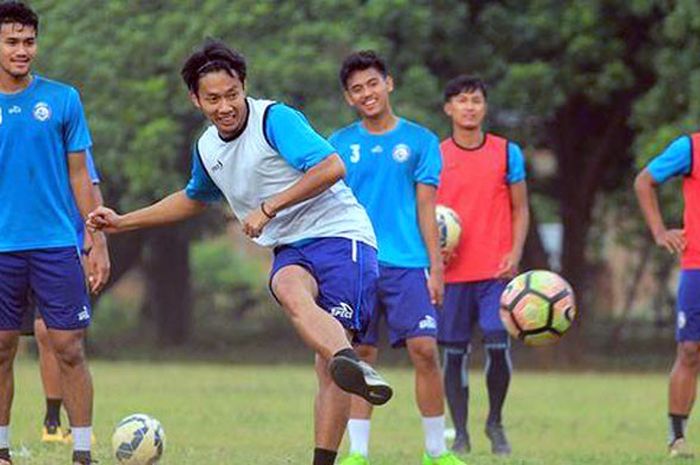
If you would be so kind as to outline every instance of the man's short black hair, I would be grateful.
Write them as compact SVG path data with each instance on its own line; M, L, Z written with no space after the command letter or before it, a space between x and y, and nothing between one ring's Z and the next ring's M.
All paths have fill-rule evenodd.
M181 76L190 91L196 94L198 90L199 82L200 78L206 74L219 71L225 71L232 77L238 77L243 84L245 84L246 72L246 62L244 56L232 49L222 42L211 39L207 39L201 49L193 53L186 61L181 70Z
M356 71L363 71L372 68L376 69L385 78L387 77L388 73L385 61L375 52L371 50L365 50L353 53L345 58L341 66L339 77L343 88L347 89L347 83L352 73Z
M461 75L450 80L446 85L444 92L444 101L447 102L453 97L463 93L471 93L479 90L487 101L487 86L480 78L466 75Z
M28 6L21 2L15 1L8 1L0 3L0 24L19 24L32 27L38 35L39 29L39 20L37 14Z

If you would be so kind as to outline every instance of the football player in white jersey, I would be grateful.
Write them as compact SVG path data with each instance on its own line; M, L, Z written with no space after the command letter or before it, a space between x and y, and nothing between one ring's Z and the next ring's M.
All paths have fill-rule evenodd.
M257 243L274 249L274 262L270 276L270 289L307 345L315 351L319 389L316 399L314 465L333 465L349 414L351 392L376 405L387 403L393 390L369 365L359 360L351 345L351 335L364 331L371 313L378 272L375 237L368 216L343 181L345 166L331 145L315 131L301 113L283 104L246 97L246 64L243 57L220 42L207 41L203 47L188 58L181 72L193 103L212 124L200 137L193 150L192 175L187 187L150 206L122 215L104 206L95 210L88 221L89 228L115 233L180 221L202 212L210 202L225 198L240 221L244 232Z

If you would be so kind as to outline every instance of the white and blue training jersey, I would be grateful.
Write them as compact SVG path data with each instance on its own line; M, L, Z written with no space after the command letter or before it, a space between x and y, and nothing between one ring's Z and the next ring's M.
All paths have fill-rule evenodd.
M335 152L332 146L313 129L301 113L285 105L270 101L247 98L248 115L244 131L233 140L222 140L215 126L210 126L198 140L194 149L192 174L185 191L189 198L201 201L213 201L225 197L237 218L243 219L264 201L287 189L300 180L304 173ZM280 211L265 227L260 237L253 240L261 246L273 247L318 238L339 237L360 241L376 247L376 240L367 214L344 182L340 181L317 196Z
M416 192L416 187L419 183L437 187L442 165L438 137L426 128L404 119L399 119L395 127L389 131L381 134L369 133L359 121L337 131L329 139L348 166L346 181L359 201L367 210L377 235L379 262L384 265L409 268L424 268L429 266L429 256L419 227Z

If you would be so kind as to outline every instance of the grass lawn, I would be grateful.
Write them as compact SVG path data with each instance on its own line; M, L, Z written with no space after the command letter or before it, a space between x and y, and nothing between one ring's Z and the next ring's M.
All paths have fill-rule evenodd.
M167 433L167 446L162 465L225 464L310 464L313 437L311 413L315 383L311 367L275 365L241 366L190 363L133 363L93 362L92 367L96 391L95 411L96 457L103 465L112 463L109 441L112 427L124 416L138 412L150 413L162 422ZM662 374L612 374L588 373L570 374L515 372L504 418L515 453L509 459L497 459L490 455L487 440L482 432L487 406L483 374L472 371L471 428L473 452L465 457L469 464L573 464L665 464L666 416L666 376ZM421 424L414 404L412 374L408 369L383 370L397 391L394 400L375 412L371 450L372 465L419 464L422 448ZM16 368L16 392L13 412L12 441L16 465L50 465L69 463L70 451L67 446L43 445L38 440L44 405L36 361L26 357L18 360ZM689 434L693 437L692 420Z

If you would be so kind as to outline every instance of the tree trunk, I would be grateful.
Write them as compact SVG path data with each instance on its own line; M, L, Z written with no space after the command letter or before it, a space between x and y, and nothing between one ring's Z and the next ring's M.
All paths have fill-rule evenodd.
M145 265L147 283L146 302L146 309L156 327L158 343L162 346L172 346L184 344L190 338L192 325L192 306L191 283L189 256L189 239L186 228L182 225L165 228L159 228L150 233L148 239L149 248Z

